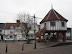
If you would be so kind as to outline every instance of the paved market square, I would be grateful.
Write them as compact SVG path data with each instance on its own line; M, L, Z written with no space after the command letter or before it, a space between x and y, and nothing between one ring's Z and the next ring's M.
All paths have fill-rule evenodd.
M50 42L50 43L37 43L36 45L37 45L37 49L34 49L34 39L31 44L27 44L26 41L8 41L8 42L0 41L0 54L34 54L35 52L36 54L41 54L44 53L47 54L47 52L50 52L51 50L54 50L55 51L55 50L59 50L62 49L63 50L63 49L65 50L68 50L69 53L71 52L72 53L71 50L72 49L72 45L68 45L68 46L58 46L58 47L51 47L53 45L57 44L57 42ZM6 43L8 46L7 46L7 53L6 53ZM22 46L24 44L23 48L24 50L22 50ZM65 47L66 49L64 49ZM55 54L56 52L54 52ZM67 48L68 48L68 49ZM69 49L70 48L70 49ZM58 52L58 51L57 51ZM60 51L59 52L60 52ZM70 52L69 51L70 51ZM52 53L52 52L51 53Z

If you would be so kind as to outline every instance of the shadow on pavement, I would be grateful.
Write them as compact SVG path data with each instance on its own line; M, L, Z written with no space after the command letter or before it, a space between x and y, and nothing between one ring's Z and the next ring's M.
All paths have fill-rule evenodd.
M68 45L72 45L72 42L62 42L64 43L59 43L55 45L51 46L52 47L63 46Z

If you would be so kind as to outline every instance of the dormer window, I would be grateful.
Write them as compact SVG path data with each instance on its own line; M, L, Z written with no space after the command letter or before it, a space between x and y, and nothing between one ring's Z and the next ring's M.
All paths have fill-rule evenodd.
M55 26L55 21L51 21L50 24L51 26Z
M65 28L65 22L61 22L63 28L64 26Z

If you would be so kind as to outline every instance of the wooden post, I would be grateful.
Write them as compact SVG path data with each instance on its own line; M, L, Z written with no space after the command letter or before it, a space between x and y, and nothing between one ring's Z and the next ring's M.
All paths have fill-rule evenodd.
M63 42L65 42L66 41L65 36L65 32L61 33L63 34Z
M53 38L54 36L54 31L53 33Z
M50 39L50 31L48 34L48 39Z
M57 40L59 40L59 32L57 32Z

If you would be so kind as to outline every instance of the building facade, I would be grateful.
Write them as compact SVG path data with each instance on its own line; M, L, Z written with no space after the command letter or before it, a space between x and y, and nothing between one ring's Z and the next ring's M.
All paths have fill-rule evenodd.
M5 36L5 23L0 23L0 40L4 40Z
M23 38L27 38L24 32L22 33L20 29L21 29L20 25L21 25L19 20L18 19L16 23L6 23L5 26L6 24L5 29L5 36L4 40L7 38L15 40L23 40ZM29 39L35 39L34 32L34 26L35 25L31 26L31 29L28 34L29 35ZM36 26L36 33L38 30L38 25L36 24L35 28Z
M6 24L5 29L5 38L8 38L16 40L17 39L16 28L18 28L20 24L20 21L19 23L18 19L16 23L4 23Z

